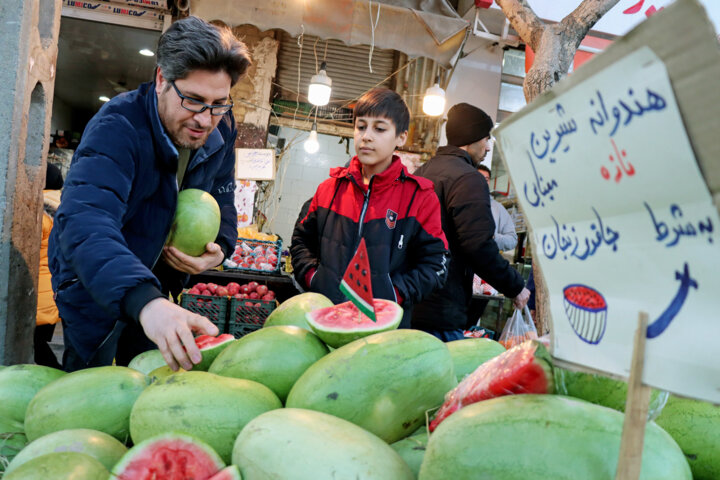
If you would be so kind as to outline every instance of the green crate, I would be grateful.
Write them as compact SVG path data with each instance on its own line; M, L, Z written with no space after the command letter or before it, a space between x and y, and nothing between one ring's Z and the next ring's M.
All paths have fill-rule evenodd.
M243 299L231 298L227 327L227 333L231 334L238 338L261 328L269 314L278 306L277 300Z
M214 296L189 294L185 290L181 296L181 301L180 306L190 311L208 318L212 323L216 325L221 333L227 333L227 324L228 298Z

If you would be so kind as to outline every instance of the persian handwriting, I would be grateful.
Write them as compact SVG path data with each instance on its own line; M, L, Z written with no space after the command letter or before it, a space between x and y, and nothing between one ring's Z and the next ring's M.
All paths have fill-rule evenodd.
M562 152L567 153L571 147L567 144L563 146L563 141L566 136L576 132L578 128L577 123L573 118L568 121L562 122L552 132L546 128L541 135L531 131L530 138L530 147L532 152L536 159L541 160L545 158L548 154L554 154L562 147ZM562 118L565 112L564 107L558 103L555 107L556 113ZM551 156L549 159L550 163L555 163L557 159Z
M587 234L578 233L574 225L561 224L551 215L556 230L550 234L544 234L541 243L543 254L550 260L560 256L565 260L573 258L583 261L594 255L603 245L611 248L613 252L617 251L617 242L620 237L619 232L606 225L596 209L591 207L596 217L596 221L591 222Z
M623 158L627 157L627 151L619 149L612 138L610 140L616 155L609 155L610 162L615 162L614 165L616 169L614 176L614 182L619 183L624 174L628 176L633 176L635 173L635 168L628 160L627 164ZM610 180L611 174L607 167L604 166L600 169L602 177L606 180Z
M595 97L590 100L590 105L597 110L589 120L591 128L594 134L598 134L599 127L611 126L609 136L614 136L620 126L626 126L631 123L634 118L641 117L648 112L659 111L666 108L667 103L663 97L649 89L645 90L646 96L644 104L634 97L634 90L629 87L627 101L621 99L617 101L617 105L613 105L611 108L606 104L605 100L599 90L596 93Z
M530 152L527 152L528 157L533 171L534 179L529 185L528 182L524 182L524 195L528 202L534 207L540 206L545 207L545 198L547 198L551 201L554 200L553 190L559 186L557 182L554 178L547 182L538 172Z
M711 217L707 217L696 222L685 220L683 212L680 206L674 203L670 207L670 215L674 221L672 225L665 221L659 220L655 213L647 202L644 202L656 232L656 242L665 243L666 248L672 247L678 244L683 237L705 237L708 243L712 244L714 227Z

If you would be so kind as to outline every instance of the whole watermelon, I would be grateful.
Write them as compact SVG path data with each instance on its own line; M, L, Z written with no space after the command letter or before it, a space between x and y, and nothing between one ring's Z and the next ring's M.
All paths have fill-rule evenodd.
M274 310L270 314L265 321L264 327L291 325L297 326L312 331L306 319L306 314L317 309L332 306L333 302L320 293L306 292L292 297L282 303Z
M96 459L86 454L70 451L45 454L35 458L25 463L5 476L3 480L41 480L45 479L60 480L107 480L110 472Z
M384 332L356 340L330 353L313 364L297 381L290 392L286 403L287 407L315 410L330 414L349 421L373 433L390 444L413 433L426 419L426 412L442 404L444 395L456 385L452 359L445 344L433 336L421 331L408 329Z
M219 206L212 195L202 190L196 189L185 189L178 194L177 207L169 235L166 243L191 256L196 257L201 255L205 252L207 243L215 241L219 231L221 218Z
M23 423L28 405L39 390L51 382L65 375L63 371L44 366L29 364L22 364L6 367L0 371L0 416Z
M455 372L458 382L462 381L464 377L476 370L483 363L501 354L506 351L502 344L487 338L469 338L450 342L446 344L451 354L454 364Z

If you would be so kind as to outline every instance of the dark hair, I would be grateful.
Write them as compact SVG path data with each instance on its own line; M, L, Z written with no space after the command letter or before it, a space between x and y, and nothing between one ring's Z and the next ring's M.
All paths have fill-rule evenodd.
M380 87L371 90L362 95L355 105L353 114L355 119L362 116L381 117L386 117L394 124L396 131L396 136L408 130L410 113L408 108L402 97L396 92L387 88Z
M480 171L481 170L487 172L491 177L491 170L486 166L482 164L481 164L476 168Z
M225 71L230 77L233 86L250 66L251 62L246 45L237 39L229 28L213 25L197 17L189 16L174 23L160 37L157 50L157 64L165 78L169 81L185 78L192 70Z
M46 180L44 189L49 190L58 190L62 189L64 183L62 175L60 168L53 164L47 161L46 174Z

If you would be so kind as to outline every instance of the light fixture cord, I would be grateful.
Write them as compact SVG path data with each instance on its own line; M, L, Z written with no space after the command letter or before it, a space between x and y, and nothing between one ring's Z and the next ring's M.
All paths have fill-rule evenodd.
M301 24L301 34L298 36L297 43L299 47L298 63L297 70L298 68L297 82L297 86L296 105L295 110L293 114L293 127L295 124L299 107L300 88L301 66L301 61L303 45L304 35L304 24Z
M373 73L372 66L372 58L374 47L374 33L378 23L379 23L379 19L381 7L381 3L378 3L378 8L375 22L373 24L372 13L372 0L369 0L369 6L368 4L369 11L371 31L371 42L369 54L368 61L369 70L371 74Z

